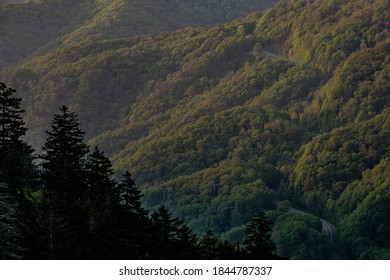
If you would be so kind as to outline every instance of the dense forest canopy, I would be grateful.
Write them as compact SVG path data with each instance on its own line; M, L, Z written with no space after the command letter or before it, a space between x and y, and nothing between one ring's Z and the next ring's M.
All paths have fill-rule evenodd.
M325 258L332 246L322 239L318 220L307 218L301 221L293 214L275 208L275 201L283 199L330 220L338 227L340 242L346 258L390 259L389 162L390 130L389 5L387 0L363 1L326 0L322 1L293 0L280 2L270 9L231 22L208 28L195 28L197 20L205 26L228 20L227 13L216 22L208 18L216 14L199 13L203 18L190 17L192 27L168 33L179 27L180 18L173 18L170 26L159 25L160 29L141 20L140 33L131 31L127 6L130 1L111 1L109 5L95 8L116 16L104 17L92 9L79 9L77 5L91 4L95 1L70 1L66 8L92 14L76 16L77 20L57 16L61 26L70 19L73 23L60 31L52 24L46 38L12 61L25 61L18 66L3 69L0 78L20 92L26 109L27 141L39 150L45 138L45 131L58 107L65 104L78 113L89 144L101 147L112 160L114 171L130 170L144 195L143 202L148 209L157 210L162 202L177 217L182 218L194 232L201 234L209 230L234 243L243 232L243 227L258 211L266 211L275 224L272 236L280 256L287 258ZM184 10L196 4L182 1L175 8ZM14 8L3 6L0 12L10 17ZM238 7L246 1L220 1ZM145 3L142 8L152 15L152 22L159 22ZM312 236L306 247L295 240L304 240ZM9 35L9 43L18 44L18 38ZM11 18L7 26L19 26ZM132 36L143 32L150 34Z

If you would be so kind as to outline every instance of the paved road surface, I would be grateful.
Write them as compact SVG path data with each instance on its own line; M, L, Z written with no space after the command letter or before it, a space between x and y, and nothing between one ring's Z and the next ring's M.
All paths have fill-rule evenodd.
M269 57L271 58L280 59L286 59L274 53L267 51L263 50L263 54L264 54Z
M313 216L319 218L322 224L322 230L324 234L328 236L332 243L333 243L333 241L337 236L337 230L334 225L333 225L328 221L316 216L301 210L291 207L289 207L289 211L296 213ZM341 260L341 257L335 252L337 251L333 251L331 257L334 260Z

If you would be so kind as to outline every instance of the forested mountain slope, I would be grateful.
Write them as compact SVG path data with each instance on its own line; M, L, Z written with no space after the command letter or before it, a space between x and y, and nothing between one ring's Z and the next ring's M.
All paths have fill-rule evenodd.
M215 0L200 1L176 0L145 0L141 1L127 0L104 1L98 0L44 0L42 1L29 1L23 4L0 6L0 67L11 66L33 56L42 54L57 47L87 41L102 40L128 37L139 34L167 32L186 27L210 26L244 16L254 11L264 9L277 1L273 0L231 0L227 1ZM13 3L17 1L6 1Z
M110 155L116 170L130 170L143 190L145 204L154 210L162 202L177 216L183 217L196 232L203 232L209 228L231 240L238 238L243 224L258 211L273 209L275 200L280 196L330 220L338 226L341 240L350 258L390 258L389 172L388 167L390 139L389 6L386 0L366 1L310 1L294 0L287 3L282 2L267 11L209 29L185 29L169 34L149 35L68 45L33 59L16 68L3 71L0 78L22 93L26 110L26 122L31 129L27 138L39 148L51 117L60 105L67 104L79 114L91 144L97 144ZM301 239L307 238L309 225L318 231L318 225L309 219L304 226L288 215L272 213L274 221L300 228ZM275 236L279 244L285 244L287 237ZM282 256L300 258L302 253L295 255L290 252ZM264 50L279 54L270 58ZM279 233L284 232L278 224Z

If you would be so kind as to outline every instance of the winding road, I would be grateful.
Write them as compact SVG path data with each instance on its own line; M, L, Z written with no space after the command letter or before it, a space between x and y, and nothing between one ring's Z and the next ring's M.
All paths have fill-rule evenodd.
M328 221L319 217L309 213L292 207L288 207L289 211L300 214L307 215L319 218L322 224L322 232L327 236L328 236L332 243L333 244L334 239L338 238L337 237L337 230L335 226ZM331 255L331 259L336 260L341 260L341 258L337 253L334 249Z
M319 218L322 224L322 232L327 236L328 236L332 243L333 246L334 242L334 241L337 237L337 231L336 227L326 220L309 213L292 207L288 207L289 211L305 215L308 215ZM288 60L288 59L277 54L264 50L263 49L262 53L267 56L274 59L279 59ZM334 249L331 255L331 260L341 260L341 258Z

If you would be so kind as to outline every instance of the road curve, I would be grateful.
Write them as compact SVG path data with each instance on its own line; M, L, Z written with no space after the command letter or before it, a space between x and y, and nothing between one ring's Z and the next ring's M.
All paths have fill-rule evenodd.
M263 50L263 54L271 58L280 59L284 59L284 58L274 53L267 51Z
M319 218L322 224L322 232L327 236L328 236L332 243L333 245L333 241L337 236L337 230L335 226L328 221L324 219L309 213L292 207L288 207L289 211L300 214L307 215ZM336 251L333 251L331 255L331 258L334 260L341 260L341 258L337 253Z

